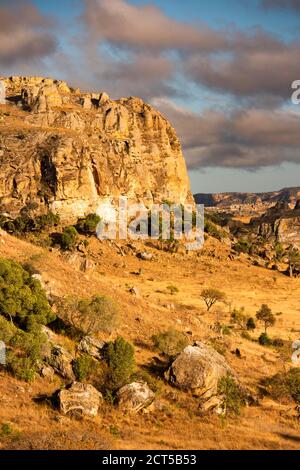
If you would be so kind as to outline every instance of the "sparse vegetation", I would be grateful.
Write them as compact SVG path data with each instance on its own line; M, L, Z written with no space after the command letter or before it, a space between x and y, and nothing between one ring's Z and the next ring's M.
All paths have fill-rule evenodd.
M74 334L78 330L87 335L94 334L98 332L111 333L115 330L119 322L119 310L117 305L110 297L97 295L89 299L80 299L68 298L58 301L60 319L64 322L66 326L70 325L74 330Z
M51 228L58 225L60 221L59 215L51 212L34 217L30 215L30 209L25 208L17 218L13 219L5 216L1 216L0 221L0 227L9 232L9 233L18 234L29 232L40 232Z
M172 285L168 285L170 286L167 286L167 290L169 291L171 295L173 295L179 292L179 290L176 286Z
M300 368L293 368L286 372L279 373L270 378L264 379L263 384L267 389L269 393L274 399L279 401L292 400L299 404L300 404Z
M239 240L233 247L236 252L240 253L249 254L251 249L251 243L250 243L246 240Z
M165 356L171 357L175 356L181 352L188 344L188 339L185 334L176 330L172 328L167 331L154 336L152 337L155 349Z
M225 408L227 414L240 415L241 409L245 402L244 395L240 387L231 375L227 375L227 376L220 379L218 386L218 395L224 396L224 400Z

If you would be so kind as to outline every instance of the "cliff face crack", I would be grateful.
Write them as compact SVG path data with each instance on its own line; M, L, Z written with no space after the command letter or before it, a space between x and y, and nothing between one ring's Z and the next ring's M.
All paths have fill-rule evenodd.
M40 160L41 180L42 187L44 191L45 200L48 202L48 200L51 196L55 196L57 192L57 173L56 168L50 156L48 155L43 155Z

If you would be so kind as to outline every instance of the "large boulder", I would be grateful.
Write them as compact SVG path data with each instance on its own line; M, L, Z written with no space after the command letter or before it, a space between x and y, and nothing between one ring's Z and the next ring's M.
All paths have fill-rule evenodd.
M117 392L117 398L119 407L127 411L135 413L139 412L139 411L148 407L154 401L155 395L145 382L134 382L124 386Z
M165 375L166 379L172 384L177 387L184 390L191 390L195 395L200 396L204 401L218 394L218 383L221 378L232 373L230 368L222 355L221 355L211 347L199 342L194 346L187 346L182 353L178 355Z
M83 415L93 417L97 415L100 405L103 400L102 394L91 385L78 382L74 382L68 389L61 390L58 395L59 401L60 411L64 414L74 411L80 412Z
M105 342L91 336L84 336L86 337L82 338L78 345L78 350L82 352L86 353L95 358L99 360L102 359L103 353L103 349L106 343Z
M51 353L47 360L48 364L55 370L55 372L65 379L74 380L75 378L72 367L73 356L60 345L53 345L52 348Z

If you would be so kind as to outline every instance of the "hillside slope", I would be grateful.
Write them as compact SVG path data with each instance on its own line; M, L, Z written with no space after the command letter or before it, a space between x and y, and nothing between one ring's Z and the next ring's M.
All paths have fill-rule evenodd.
M0 256L31 263L40 273L48 288L58 296L86 297L95 294L106 294L117 300L121 314L121 323L113 337L121 334L135 345L138 366L149 366L157 354L153 349L151 336L172 326L187 334L191 343L197 340L211 342L223 348L226 359L238 375L241 382L259 395L260 380L291 366L289 352L283 357L280 349L263 347L233 331L231 335L222 337L212 329L216 320L228 325L230 317L229 309L244 307L247 314L253 316L262 303L268 303L274 312L282 312L271 332L272 337L281 337L289 342L300 337L299 309L300 279L290 279L281 274L250 265L246 259L231 261L228 257L228 249L216 240L208 239L201 255L192 254L167 253L136 242L136 249L152 251L154 257L152 261L142 261L125 242L116 244L91 238L88 253L92 268L85 272L78 270L76 259L81 253L66 254L40 247L1 232L0 241ZM8 423L14 431L12 435L0 437L0 448L44 448L189 449L296 449L300 447L297 422L293 404L276 402L267 397L260 396L259 405L244 408L240 417L229 417L224 421L216 416L200 416L198 399L167 384L158 373L150 370L158 389L155 407L148 414L126 415L116 408L104 404L96 420L84 419L80 421L62 416L40 397L50 395L60 386L58 380L52 382L39 378L31 384L18 381L2 370L0 384L1 407L0 423ZM199 294L203 287L220 287L228 297L227 305L221 304L207 313ZM61 338L67 348L74 348L74 344L65 338ZM168 289L169 284L176 286L179 292L171 294ZM251 336L256 339L262 330L258 328ZM238 348L241 354L241 359L232 353ZM134 295L130 289L133 285L136 289Z

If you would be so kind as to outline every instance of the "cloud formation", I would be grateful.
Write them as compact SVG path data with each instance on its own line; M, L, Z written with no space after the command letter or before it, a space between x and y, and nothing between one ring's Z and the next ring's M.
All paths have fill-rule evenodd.
M189 76L197 83L222 92L230 93L237 96L271 95L285 99L291 98L291 85L293 81L300 77L300 43L297 42L287 45L283 43L278 44L278 48L270 49L262 48L258 47L250 51L244 50L233 52L230 57L204 57L198 54L190 57L185 64L185 68Z
M56 39L50 31L49 33L50 23L32 4L25 2L18 1L12 4L4 1L0 9L0 64L3 66L12 65L16 63L36 60L54 53L56 49Z
M161 99L156 99L153 103L172 123L177 130L182 142L184 152L189 168L206 167L223 167L242 168L252 170L267 166L278 165L284 162L300 163L300 114L282 110L272 111L261 109L240 110L227 114L207 109L202 115L190 112L175 105L169 100Z
M161 50L164 49L195 49L207 52L219 49L228 48L227 40L221 32L212 30L203 24L201 28L197 28L187 23L177 21L166 16L160 9L153 5L149 5L135 6L124 0L85 0L86 8L84 15L84 19L89 29L95 37L123 47L127 47L135 49Z

